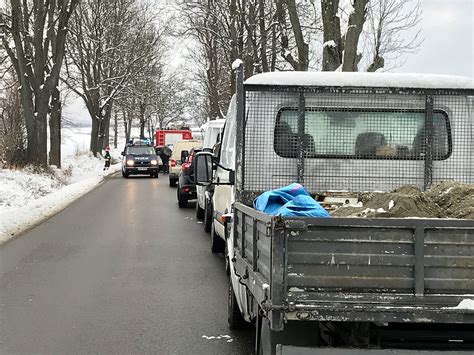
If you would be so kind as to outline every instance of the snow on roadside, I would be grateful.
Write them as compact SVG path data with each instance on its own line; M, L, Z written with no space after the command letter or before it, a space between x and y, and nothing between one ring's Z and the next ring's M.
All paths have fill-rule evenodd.
M104 160L86 154L73 157L68 157L63 160L63 169L54 169L54 174L34 173L31 169L17 170L0 169L0 244L12 238L22 232L32 227L41 221L57 213L78 198L90 191L104 180L105 176L120 170L121 164L114 164L108 171L103 171ZM112 153L113 158L118 155Z

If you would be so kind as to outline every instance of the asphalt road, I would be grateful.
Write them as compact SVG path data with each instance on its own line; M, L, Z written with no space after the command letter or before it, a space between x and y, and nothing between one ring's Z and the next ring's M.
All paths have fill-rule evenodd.
M125 179L114 177L43 224L0 247L0 354L28 353L69 354L73 353L128 354L156 353L161 354L251 354L253 346L253 330L232 333L227 326L227 278L225 274L223 257L211 255L209 237L194 218L194 208L179 211L176 200L176 189L169 188L167 178L160 175L160 179L140 178Z

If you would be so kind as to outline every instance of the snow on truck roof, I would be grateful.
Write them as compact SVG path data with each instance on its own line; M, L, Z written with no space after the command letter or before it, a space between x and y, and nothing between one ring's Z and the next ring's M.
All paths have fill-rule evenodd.
M269 86L273 85L292 86L337 87L372 87L405 88L434 89L474 89L474 79L468 77L444 75L426 74L373 73L348 72L273 72L254 75L245 81L245 85L258 85Z

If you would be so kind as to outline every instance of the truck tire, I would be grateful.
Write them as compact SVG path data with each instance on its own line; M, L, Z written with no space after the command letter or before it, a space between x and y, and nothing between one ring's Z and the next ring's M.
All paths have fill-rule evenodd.
M204 211L204 220L203 227L204 231L208 233L212 231L211 230L213 218L212 204L209 202L206 199Z
M229 276L228 297L228 322L230 329L234 330L246 328L249 324L245 320L242 315L239 308L235 295L232 285L232 281Z
M179 186L177 190L178 207L181 208L186 208L188 205L188 198L187 196L180 193L180 191Z
M215 232L214 223L211 223L211 252L216 254L217 253L223 253L225 248L225 243L223 239Z
M205 214L204 209L201 208L199 204L199 201L196 201L196 219L199 220L203 220Z

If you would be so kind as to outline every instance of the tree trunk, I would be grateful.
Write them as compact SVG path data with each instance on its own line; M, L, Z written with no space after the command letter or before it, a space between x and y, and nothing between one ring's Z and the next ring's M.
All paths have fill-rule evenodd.
M126 110L122 110L122 114L124 127L124 131L125 137L124 137L127 143L129 139L129 136L128 131L129 133L128 126L128 120L127 111Z
M267 33L265 21L265 0L258 0L259 25L260 37L261 44L260 45L260 54L262 66L262 72L269 72L269 67L267 55Z
M273 72L276 70L277 50L277 36L276 27L274 24L272 27L271 35L272 33L271 46L270 65L270 71Z
M296 42L298 53L298 58L296 70L303 71L307 71L309 66L309 47L307 43L305 43L297 10L295 0L286 0L287 7L291 25L293 30L294 36Z
M281 56L292 66L293 70L298 70L298 63L293 56L289 48L289 37L287 32L286 15L286 7L283 5L287 2L284 0L275 0L276 10L276 16L280 31L281 52Z
M90 150L94 156L98 156L97 155L99 144L98 137L99 133L100 119L95 116L96 117L92 117L92 126L91 135Z
M360 35L362 31L365 22L366 16L366 7L369 1L370 0L353 0L353 4L354 10L349 17L348 29L347 31L344 48L344 54L342 71L358 71L358 64L361 58L361 57L357 52Z
M383 68L385 64L385 61L383 57L377 56L376 56L373 61L370 65L367 70L369 72L375 72L379 69Z
M110 103L106 105L105 110L105 114L102 118L99 126L98 143L98 149L97 153L103 154L102 153L102 152L109 143L109 132L112 106L112 104Z
M115 112L114 117L114 148L117 148L118 134L118 121L117 112Z
M126 139L127 143L129 141L131 137L132 121L132 114L130 110L128 110L127 113L127 124Z
M52 93L51 102L51 111L49 123L50 129L50 141L49 164L54 165L60 168L61 166L61 107L60 94L59 90L55 88Z
M146 110L144 102L139 105L140 109L140 139L145 139L145 129L146 123L145 110Z
M339 8L339 0L321 0L322 17L323 25L323 42L324 40L322 71L333 71L339 68L342 64L343 42L341 37L340 20L338 16L337 16ZM334 41L334 45L329 44L330 41Z
M110 113L109 118L105 123L104 137L104 141L102 146L104 150L107 146L111 145L110 144L110 125L111 115Z
M230 58L231 60L231 64L238 58L239 54L238 49L237 26L237 20L238 16L237 9L236 0L230 0L229 12L229 16L231 20L230 29L230 42L231 50L230 48L231 54ZM234 93L236 89L235 86L235 75L231 69L230 74L230 93Z
M47 147L48 143L47 124L47 119L49 108L49 95L44 94L39 96L40 97L35 98L35 107L37 111L35 113L36 139L37 144L36 149L34 153L35 158L33 163L38 166L47 167L48 163L48 152Z

